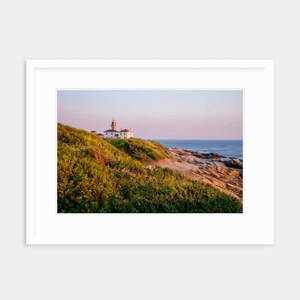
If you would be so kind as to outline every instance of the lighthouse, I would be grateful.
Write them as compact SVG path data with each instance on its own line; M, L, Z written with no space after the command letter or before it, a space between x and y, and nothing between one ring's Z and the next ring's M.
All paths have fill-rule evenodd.
M105 130L103 135L105 139L106 138L118 138L122 139L131 138L133 137L133 133L131 129L121 129L119 132L117 129L116 121L113 117L113 119L111 123L111 129Z
M113 131L118 130L115 128L117 128L115 119L113 118L111 125L111 130L115 130Z

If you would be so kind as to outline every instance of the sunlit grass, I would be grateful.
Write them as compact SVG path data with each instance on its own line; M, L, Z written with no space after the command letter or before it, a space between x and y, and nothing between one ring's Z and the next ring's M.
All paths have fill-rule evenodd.
M114 140L105 140L85 131L58 124L58 188L57 192L58 198L58 212L63 213L231 213L242 212L242 205L238 200L223 193L209 185L189 179L169 169L158 167L150 169L145 166L150 162L165 158L168 154L168 150L159 143L140 139Z

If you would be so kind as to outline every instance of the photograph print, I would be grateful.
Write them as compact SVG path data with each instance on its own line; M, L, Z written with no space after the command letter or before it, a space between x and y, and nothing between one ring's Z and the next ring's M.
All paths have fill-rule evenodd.
M243 213L243 90L140 90L57 90L57 213Z

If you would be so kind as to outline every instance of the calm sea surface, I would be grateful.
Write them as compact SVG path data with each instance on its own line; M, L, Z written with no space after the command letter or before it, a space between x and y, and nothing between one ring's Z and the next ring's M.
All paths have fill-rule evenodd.
M169 148L181 148L194 151L206 153L211 153L209 152L217 153L226 157L234 157L242 159L243 157L243 140L155 140Z

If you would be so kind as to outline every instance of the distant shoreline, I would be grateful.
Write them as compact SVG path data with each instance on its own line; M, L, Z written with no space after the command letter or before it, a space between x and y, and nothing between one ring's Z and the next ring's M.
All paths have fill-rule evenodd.
M166 140L160 139L154 140L160 143L166 147L166 148L171 149L176 148L185 149L189 151L201 153L217 153L222 156L228 158L232 158L243 159L243 140L196 140L180 139L182 140L170 139Z
M238 159L242 161L244 160L240 158L235 156L224 156L220 154L215 152L211 152L207 151L208 152L195 151L188 149L176 147L172 147L167 149L171 150L175 150L174 151L178 150L186 152L189 152L195 156L200 158L207 159L218 159L226 161L234 159Z

